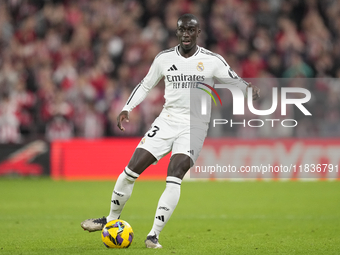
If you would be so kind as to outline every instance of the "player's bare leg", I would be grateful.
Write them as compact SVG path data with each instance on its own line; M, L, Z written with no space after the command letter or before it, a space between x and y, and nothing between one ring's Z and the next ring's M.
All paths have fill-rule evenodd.
M171 159L168 167L168 171L166 181L166 187L162 195L159 200L157 207L154 221L153 226L146 239L145 242L147 248L162 248L158 241L159 235L166 223L167 223L176 207L180 197L180 189L182 180L187 171L189 170L193 163L190 157L186 155L182 154L174 154Z
M88 230L89 232L100 231L105 225L108 222L119 218L124 206L132 194L133 188L135 181L144 170L154 162L156 161L155 157L149 152L141 148L137 148L131 158L128 165L124 170L119 176L117 180L112 194L111 201L111 206L109 215L106 217L95 219L88 219L82 222L81 226L84 230Z

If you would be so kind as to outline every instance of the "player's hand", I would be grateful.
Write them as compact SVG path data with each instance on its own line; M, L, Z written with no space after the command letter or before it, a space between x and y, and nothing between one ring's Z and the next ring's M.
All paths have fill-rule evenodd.
M248 88L252 88L253 91L251 92L253 92L252 95L253 100L258 100L256 99L260 98L260 89L256 86L255 86L250 83L248 84Z
M125 119L126 122L130 122L129 121L128 111L123 111L118 115L117 120L118 125L117 123L118 128L122 131L125 131L125 129L122 125L122 123Z

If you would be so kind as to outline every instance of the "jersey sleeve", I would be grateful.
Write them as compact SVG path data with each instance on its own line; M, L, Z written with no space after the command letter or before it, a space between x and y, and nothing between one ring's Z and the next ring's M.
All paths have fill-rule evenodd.
M160 62L159 58L155 58L147 74L143 80L135 87L122 110L123 111L127 111L129 112L143 101L151 89L156 86L162 77L163 77L160 66Z
M246 98L247 95L247 91L248 83L246 82L235 73L227 63L222 56L218 55L219 60L216 61L216 66L214 74L214 78L215 78L221 83L230 85L234 85L240 88Z

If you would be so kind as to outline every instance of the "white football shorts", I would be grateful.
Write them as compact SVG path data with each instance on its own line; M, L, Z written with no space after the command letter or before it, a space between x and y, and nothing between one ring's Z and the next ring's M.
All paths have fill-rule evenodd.
M195 162L202 148L207 132L208 128L208 124L196 125L192 125L184 124L172 121L170 116L160 115L162 116L157 117L136 148L142 148L148 151L155 157L157 161L152 164L156 164L160 159L166 155L171 151L172 153L171 155L179 154L183 154L187 155Z

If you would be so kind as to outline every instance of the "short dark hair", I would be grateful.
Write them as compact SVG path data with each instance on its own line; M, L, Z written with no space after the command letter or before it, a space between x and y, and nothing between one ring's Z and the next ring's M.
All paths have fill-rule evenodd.
M195 20L197 23L199 28L200 24L198 19L195 15L188 13L182 15L178 18L177 23L177 25L179 21L185 19Z

